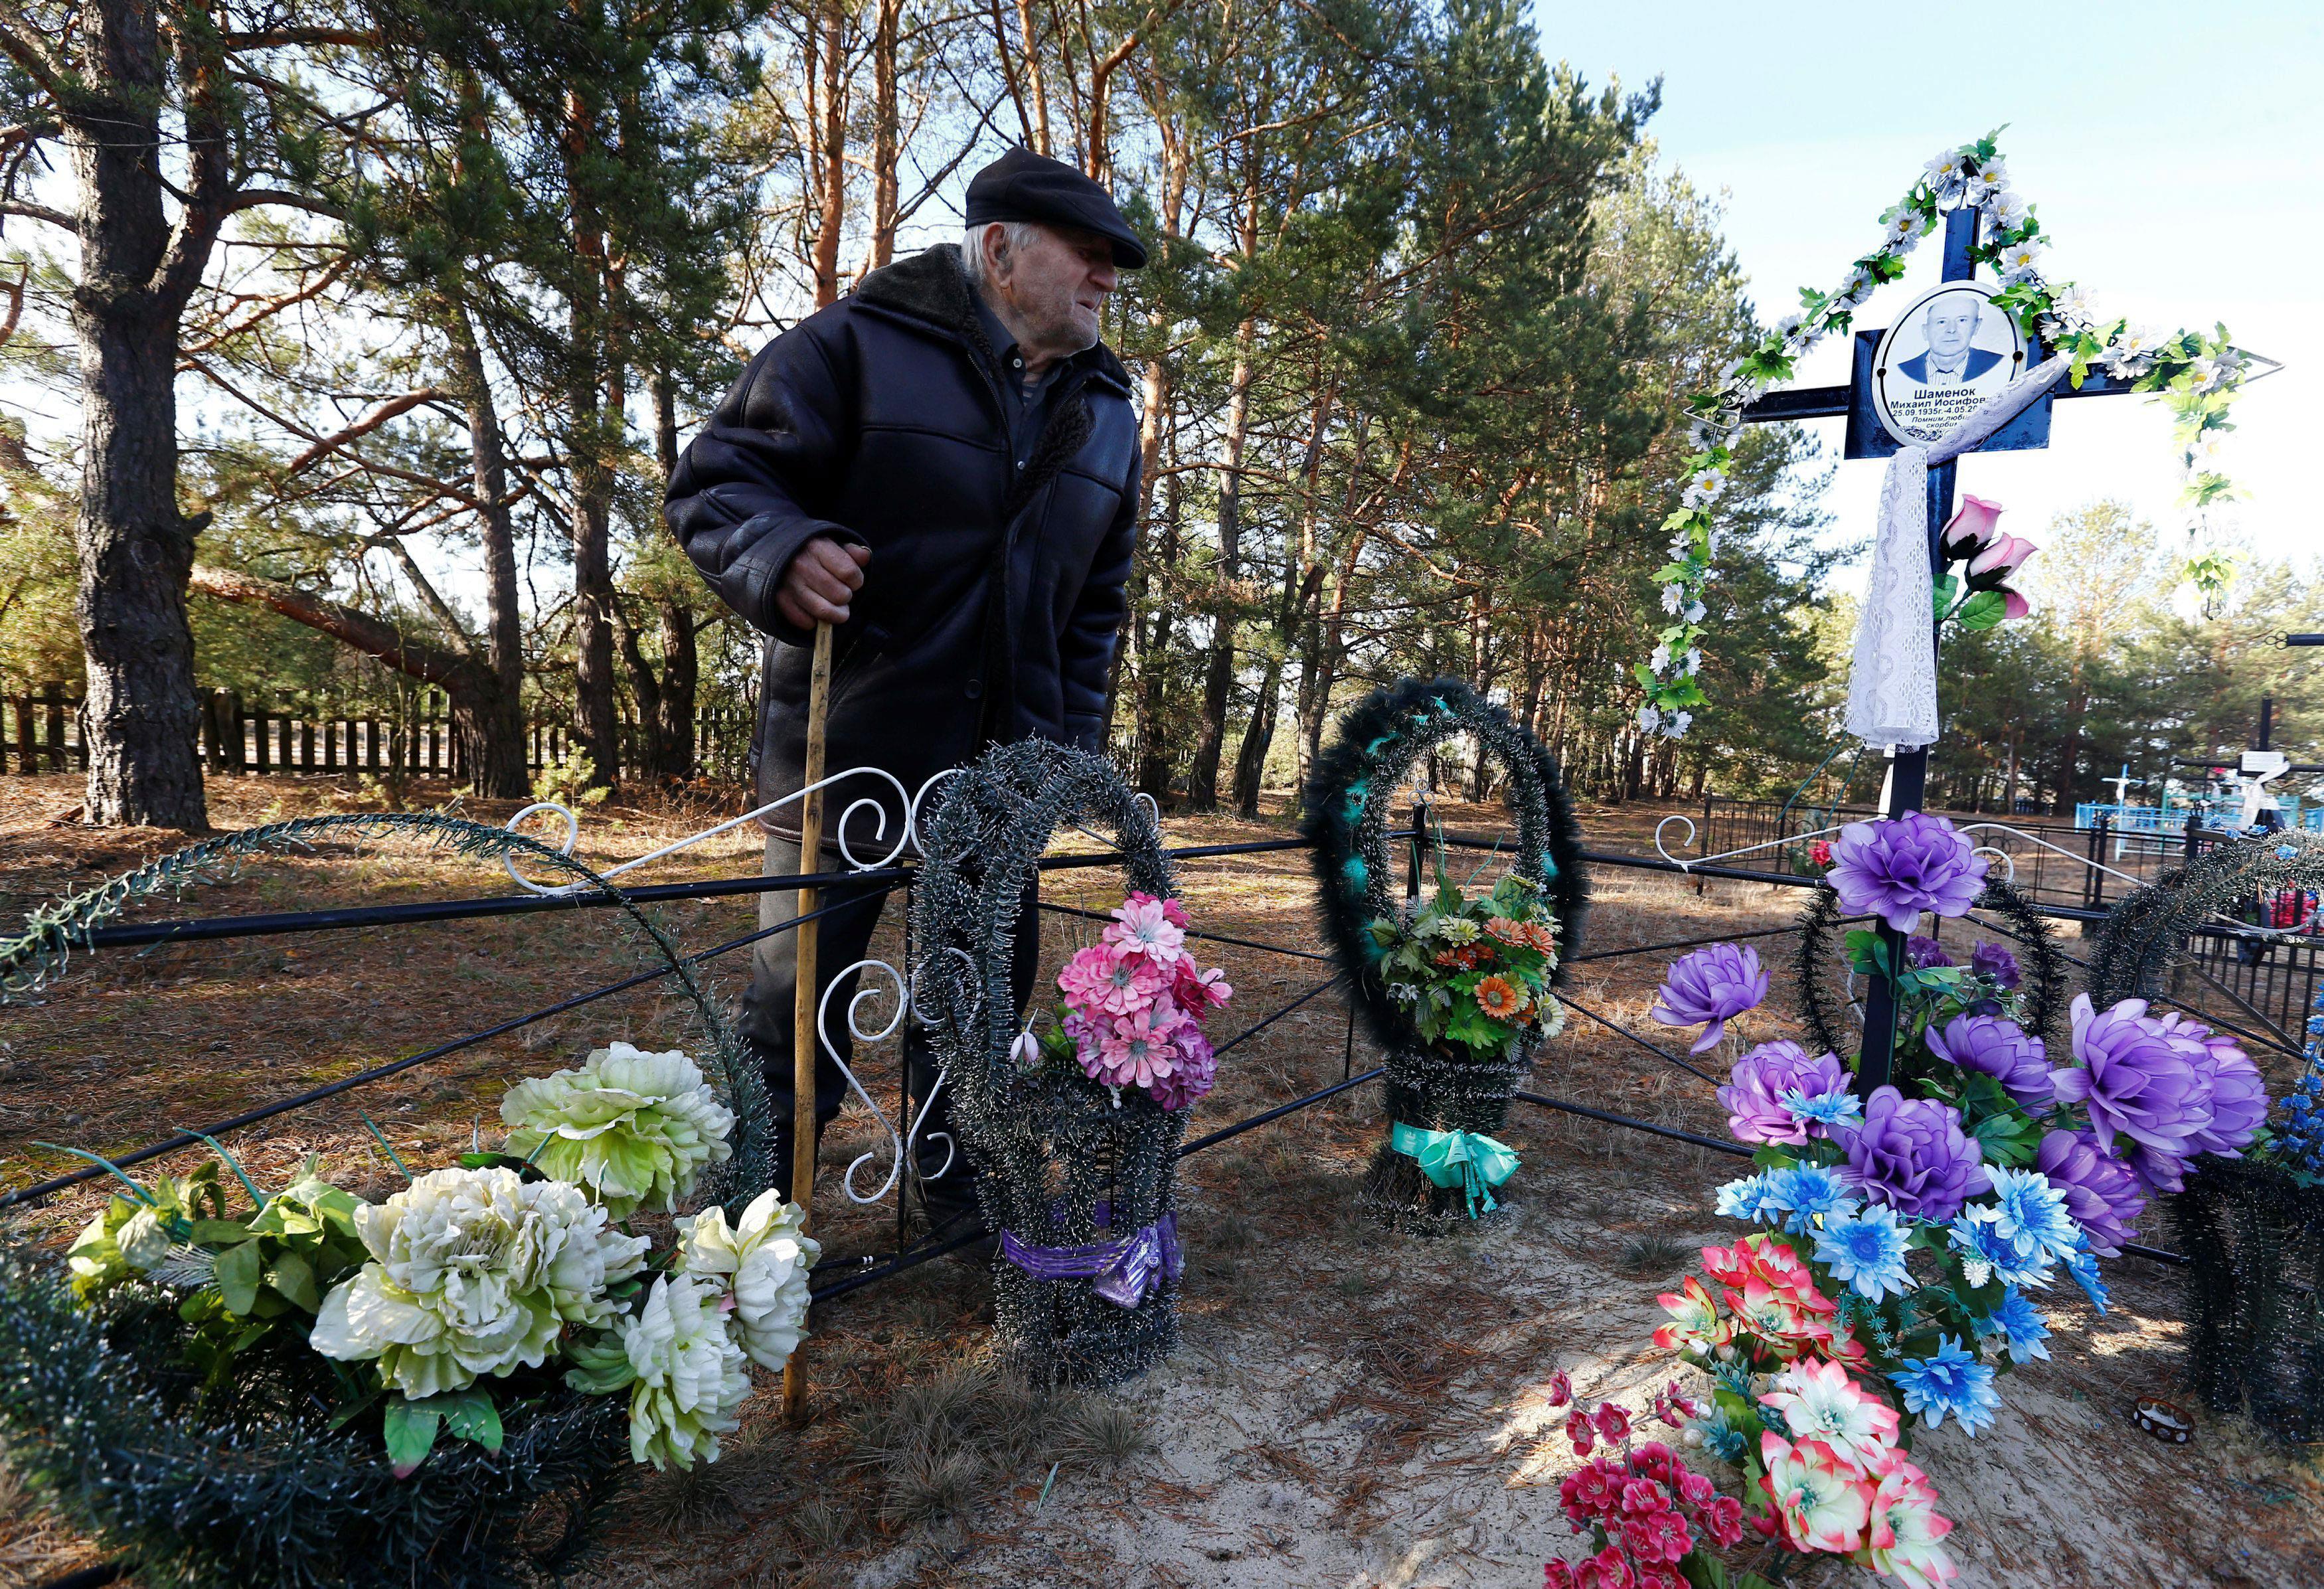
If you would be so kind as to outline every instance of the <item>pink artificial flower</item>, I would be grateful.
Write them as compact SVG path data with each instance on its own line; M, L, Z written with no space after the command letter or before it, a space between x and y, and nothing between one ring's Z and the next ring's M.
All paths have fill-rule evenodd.
M1619 1443L1627 1437L1630 1429L1630 1420L1627 1410L1613 1402L1601 1402L1592 1417L1592 1420L1602 1437L1609 1443Z
M1574 1589L1637 1589L1628 1565L1618 1547L1609 1545L1604 1549L1576 1565L1573 1575Z
M1973 577L1991 575L1999 577L2006 577L2021 567L2038 549L2034 544L2022 538L2009 535L2000 535L1989 541L1970 559L1968 572Z
M1174 897L1157 897L1139 892L1132 892L1126 896L1125 903L1135 904L1158 903L1166 919L1172 924L1183 928L1189 927L1189 921L1181 901Z
M1768 1430L1760 1437L1763 1471L1760 1484L1774 1508L1786 1543L1798 1551L1845 1554L1860 1547L1869 1520L1875 1484L1852 1460L1821 1439L1808 1437L1793 1444Z
M1622 1484L1618 1508L1623 1516L1643 1516L1670 1510L1671 1497L1662 1485L1650 1478L1631 1478Z
M1679 1383L1674 1381L1655 1397L1653 1407L1655 1416L1669 1427L1677 1427L1692 1419L1702 1417L1704 1409L1701 1403L1684 1394Z
M1142 952L1102 941L1078 951L1060 972L1057 984L1069 1002L1091 1014L1112 1017L1126 1016L1148 1008L1169 987L1170 973Z
M1655 1330L1652 1342L1657 1349L1667 1351L1681 1348L1706 1351L1726 1342L1733 1331L1721 1316L1718 1304L1699 1279L1690 1275L1683 1281L1680 1292L1661 1294L1656 1300L1674 1321Z
M1711 1506L1717 1498L1716 1491L1711 1480L1705 1476L1687 1470L1677 1476L1680 1499L1685 1504L1700 1510Z
M1560 1484L1560 1498L1563 1510L1578 1533L1591 1521L1609 1520L1617 1514L1618 1487L1625 1483L1624 1469L1606 1457L1594 1458L1564 1478Z
M1103 942L1144 954L1159 967L1169 969L1184 952L1185 928L1170 920L1164 902L1148 896L1132 896L1112 913L1114 920L1101 934Z
M1866 1545L1850 1557L1871 1570L1896 1577L1912 1589L1939 1589L1957 1577L1959 1569L1939 1542L1954 1528L1951 1521L1932 1510L1936 1492L1923 1472L1897 1453L1879 1478L1874 1494Z
M1942 547L1948 560L1957 560L1991 541L1997 533L1997 521L2003 506L1965 493L1961 503L1942 531Z
M1642 1564L1659 1562L1675 1564L1684 1557L1693 1545L1690 1529L1676 1511L1665 1506L1658 1510L1625 1518L1621 1527L1622 1541L1631 1557Z
M1720 1546L1731 1548L1741 1543L1744 1529L1742 1503L1738 1498L1720 1496L1702 1506L1699 1520L1704 1529Z
M1110 1086L1147 1087L1174 1073L1179 1056L1174 1035L1185 1018L1167 999L1160 999L1154 1007L1113 1019L1102 1035L1100 1047L1100 1070L1095 1078Z
M1629 1452L1630 1471L1663 1485L1675 1487L1679 1476L1687 1472L1670 1447L1659 1441L1644 1441L1633 1446Z
M1587 1412L1577 1405L1572 1409L1564 1421L1563 1427L1573 1445L1576 1455L1587 1456L1597 1444L1596 1431Z
M1572 1400L1572 1389L1569 1373L1561 1368L1553 1372L1547 1380L1546 1395L1546 1405L1554 1409L1567 1406Z
M1820 1438L1870 1472L1877 1471L1893 1454L1899 1423L1895 1410L1866 1392L1839 1363L1803 1358L1792 1364L1778 1378L1775 1388L1762 1393L1758 1400L1779 1410L1795 1438Z
M1544 1589L1573 1589L1574 1580L1572 1568L1563 1561L1553 1561L1545 1565Z
M1201 969L1191 954L1182 954L1172 968L1171 993L1181 1008L1198 1020L1211 1011L1226 1005L1232 993L1222 968Z

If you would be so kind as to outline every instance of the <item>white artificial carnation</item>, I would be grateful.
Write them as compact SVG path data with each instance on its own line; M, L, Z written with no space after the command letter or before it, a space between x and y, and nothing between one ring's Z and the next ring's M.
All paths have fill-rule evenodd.
M1664 672L1669 667L1672 658L1672 651L1667 643L1657 644L1650 656L1649 664L1650 670L1658 675Z
M722 1312L723 1297L715 1280L685 1274L657 1278L642 1310L618 1322L619 1340L634 1379L631 1406L631 1445L633 1460L664 1469L670 1465L689 1469L697 1459L715 1463L720 1455L719 1436L738 1427L736 1410L750 1393L750 1382L742 1349L733 1338Z
M756 1363L771 1371L781 1370L807 1334L805 1325L809 1304L808 1272L820 1253L819 1243L804 1234L806 1220L801 1210L769 1187L746 1207L738 1224L729 1228L723 1206L706 1209L679 1229L680 1271L711 1280L732 1296L734 1305L728 1321L742 1351Z
M1661 723L1661 714L1659 708L1648 702L1639 707L1637 719L1641 732L1652 734Z
M644 1206L668 1212L691 1190L703 1167L729 1159L733 1113L715 1098L695 1063L683 1051L647 1052L618 1040L589 1054L582 1067L517 1083L502 1101L502 1117L512 1129L506 1151L530 1159L551 1178L587 1187L619 1219Z
M649 1243L611 1228L607 1213L569 1185L552 1181L525 1182L512 1169L446 1169L423 1175L383 1204L358 1207L354 1221L373 1261L326 1297L309 1337L318 1352L341 1361L378 1360L383 1383L414 1399L465 1388L475 1381L543 1363L567 1326L602 1326L615 1310L605 1288L637 1272Z
M1683 621L1690 624L1696 624L1701 623L1706 614L1706 608L1701 601L1697 600L1690 604L1681 615Z

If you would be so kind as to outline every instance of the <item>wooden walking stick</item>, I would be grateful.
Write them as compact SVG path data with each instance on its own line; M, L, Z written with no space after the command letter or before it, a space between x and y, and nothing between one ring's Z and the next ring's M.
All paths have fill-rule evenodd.
M816 1153L816 978L817 922L807 919L795 929L794 1107L790 1199L801 1213L801 1234L807 1234L811 1217ZM807 788L800 816L800 870L809 875L821 870L822 793L812 787L824 778L826 724L832 667L833 631L830 623L818 623L815 635L806 742L803 787ZM785 1416L795 1420L803 1417L805 1381L796 1349L784 1368L783 1392ZM817 890L805 886L797 892L796 918L810 918L816 908Z

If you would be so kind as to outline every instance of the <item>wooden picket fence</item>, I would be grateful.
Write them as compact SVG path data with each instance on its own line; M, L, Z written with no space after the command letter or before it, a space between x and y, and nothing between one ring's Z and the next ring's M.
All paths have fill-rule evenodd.
M210 772L330 776L348 771L464 778L466 771L444 696L436 690L424 692L413 715L400 721L373 717L321 717L303 711L247 703L235 691L206 691L201 700L200 741L204 763ZM88 754L80 736L79 699L67 696L61 684L49 684L37 692L0 698L0 773L25 774L86 770ZM707 708L696 715L696 764L706 770L737 774L747 766L752 725L747 711ZM535 722L527 727L528 766L535 771L564 762L575 751L570 728L559 722ZM624 771L637 770L638 725L623 721Z

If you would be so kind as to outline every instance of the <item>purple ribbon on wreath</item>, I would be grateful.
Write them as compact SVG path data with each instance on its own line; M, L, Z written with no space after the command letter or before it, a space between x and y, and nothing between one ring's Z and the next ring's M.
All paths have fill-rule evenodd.
M1086 1244L1049 1247L1026 1243L1004 1228L1000 1240L1002 1256L1033 1279L1044 1280L1093 1279L1095 1294L1124 1308L1136 1308L1165 1274L1174 1281L1183 1273L1183 1253L1176 1235L1175 1214L1169 1214L1126 1236ZM1097 1221L1102 1225L1110 1223L1110 1208L1101 1204Z

